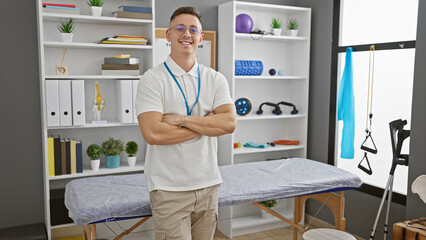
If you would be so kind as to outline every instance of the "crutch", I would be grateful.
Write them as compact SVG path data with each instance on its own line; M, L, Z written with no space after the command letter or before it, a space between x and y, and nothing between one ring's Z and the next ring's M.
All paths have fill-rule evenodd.
M387 205L387 209L384 227L384 240L386 240L388 231L388 223L392 193L394 174L397 165L403 165L408 166L409 156L408 154L401 154L401 151L404 140L410 136L410 130L405 130L403 129L407 122L408 121L399 119L389 123L393 156L392 166L390 171L389 176L379 208L373 227L370 237L370 240L373 240L375 232L380 215L382 209L387 195L389 193Z

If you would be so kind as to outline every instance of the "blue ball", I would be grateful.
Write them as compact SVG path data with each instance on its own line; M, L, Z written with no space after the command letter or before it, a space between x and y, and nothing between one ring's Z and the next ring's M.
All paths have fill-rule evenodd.
M272 68L269 70L269 74L272 76L274 76L276 74L276 70Z
M278 73L279 76L283 76L284 74L283 70L279 70Z

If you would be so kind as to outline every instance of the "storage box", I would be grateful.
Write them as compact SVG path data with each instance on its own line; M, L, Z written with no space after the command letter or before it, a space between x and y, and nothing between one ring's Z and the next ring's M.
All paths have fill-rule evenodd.
M50 190L50 202L51 212L50 210L51 224L52 226L70 223L74 223L72 219L68 217L68 210L65 206L64 201L64 197L65 189L53 189L55 190Z
M403 222L395 223L393 226L392 240L426 240L426 230L418 228L412 227L407 226L405 223L415 221L420 219L415 219L413 220L408 220ZM425 228L426 228L426 218L421 218L422 222L410 224L413 226L421 226Z

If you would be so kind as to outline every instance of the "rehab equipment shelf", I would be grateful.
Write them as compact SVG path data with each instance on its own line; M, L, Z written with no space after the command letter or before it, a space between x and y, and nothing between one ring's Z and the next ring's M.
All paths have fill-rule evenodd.
M237 119L238 121L251 120L263 120L274 119L278 119L297 118L303 118L307 116L304 114L298 114L294 115L288 114L278 115L274 115L270 114L270 115L263 114L263 115L250 114L248 115L242 116L238 116Z
M306 79L306 77L300 76L262 76L264 75L258 76L245 76L237 75L239 76L235 76L235 80L247 80L251 79L266 80L288 80L292 79L301 80Z
M89 122L86 122L86 125L77 126L73 125L69 126L62 126L48 127L49 130L60 129L70 129L89 128L99 128L118 127L133 126L137 126L140 124L136 123L121 123L115 120L110 120L112 121L109 121L105 124L93 124Z
M54 176L49 177L49 181L78 178L85 177L97 176L113 174L121 173L142 172L144 171L144 166L141 159L135 162L137 163L135 167L123 166L118 167L120 168L112 168L114 169L105 168L105 164L101 165L98 171L94 171L90 169L90 166L84 165L83 168L83 173L69 174ZM122 162L121 164L127 164Z
M257 34L241 33L235 33L237 39L248 40L260 41L258 40L267 41L305 41L308 39L305 37L298 37L286 36L266 35Z
M87 48L114 49L139 49L143 50L148 49L146 50L152 49L152 45L135 45L115 44L102 44L94 43L76 42L72 42L68 43L57 41L44 41L44 43L43 43L45 47L60 48Z
M142 75L46 75L45 78L47 80L76 80L80 79L85 80L95 79L104 80L102 79L109 80L123 79L134 80L139 80Z
M275 147L269 146L268 147L263 149L261 148L250 148L242 146L240 148L234 149L234 155L242 154L259 153L265 152L284 151L300 149L304 149L305 147L305 145L276 145Z
M107 25L116 24L140 25L143 24L152 24L152 20L146 19L119 18L115 17L106 17L104 16L96 17L88 15L63 14L57 13L43 13L42 15L44 20L48 22L59 22L61 18L62 19L67 18L72 18L74 22L79 23L103 24L109 24Z

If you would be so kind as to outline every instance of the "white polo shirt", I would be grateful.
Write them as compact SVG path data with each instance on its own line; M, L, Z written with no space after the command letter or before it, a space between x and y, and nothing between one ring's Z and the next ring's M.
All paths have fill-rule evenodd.
M222 183L217 163L217 137L201 136L183 143L168 145L152 145L148 144L145 161L145 173L149 190L185 191L203 188ZM196 101L198 90L198 66L200 70L201 84L198 103L194 106L191 116L204 116L223 104L233 104L226 79L222 74L200 64L196 62L190 71L186 72L175 63L173 59L169 56L166 61L169 68L179 82L188 102L190 110ZM136 100L136 115L146 112L154 111L166 114L188 115L184 98L175 81L162 63L144 73L139 82Z

